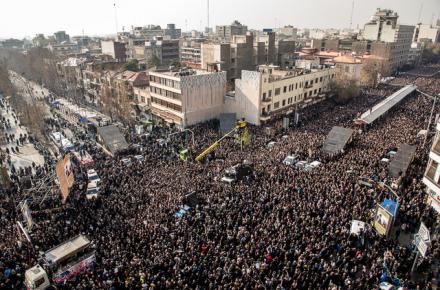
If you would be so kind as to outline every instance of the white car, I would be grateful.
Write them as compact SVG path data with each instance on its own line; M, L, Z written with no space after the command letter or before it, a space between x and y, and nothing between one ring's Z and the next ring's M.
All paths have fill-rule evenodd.
M277 142L272 141L267 144L267 148L269 149L273 148L276 143Z
M125 158L121 159L121 162L126 166L130 166L132 165L132 161L128 158Z
M142 163L144 160L144 156L140 155L135 155L134 158L137 162Z
M290 166L294 165L297 160L298 160L298 156L296 155L289 155L283 160L283 164Z
M100 178L94 169L90 169L87 171L87 175L89 184L95 184L95 186L98 186L101 180Z
M90 187L92 188L88 188L86 194L86 198L89 199L97 198L98 196L99 191L99 187Z
M306 171L310 171L320 166L321 164L322 163L318 161L315 161L311 162L312 163L306 165L305 168Z
M307 164L307 161L297 161L299 162L295 163L295 167L299 169L303 169Z

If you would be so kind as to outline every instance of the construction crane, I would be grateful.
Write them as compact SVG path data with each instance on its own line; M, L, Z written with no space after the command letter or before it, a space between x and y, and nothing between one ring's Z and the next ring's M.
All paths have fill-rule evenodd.
M198 163L204 159L204 157L210 153L217 147L219 146L221 141L230 136L236 132L240 130L244 129L248 126L247 125L246 121L240 120L242 121L238 121L236 126L230 131L223 136L218 140L212 144L195 158L195 161Z

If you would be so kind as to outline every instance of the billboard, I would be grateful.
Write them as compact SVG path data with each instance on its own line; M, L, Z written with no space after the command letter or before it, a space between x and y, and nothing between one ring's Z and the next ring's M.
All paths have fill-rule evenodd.
M67 198L69 194L69 190L72 186L74 182L74 177L71 163L69 154L66 154L63 159L61 159L57 162L56 167L56 172L58 179L63 201L64 203Z
M53 280L56 283L60 284L65 282L69 280L79 274L86 271L93 265L96 260L95 256L94 254L82 260L75 264L60 271L54 275Z
M27 200L26 200L21 203L21 210L23 217L23 218L27 225L27 228L30 232L33 226L33 222L31 214L31 212L28 205Z
M391 213L386 210L386 209L379 205L378 206L374 220L373 226L380 235L388 235L389 231L391 228L393 220L393 217Z

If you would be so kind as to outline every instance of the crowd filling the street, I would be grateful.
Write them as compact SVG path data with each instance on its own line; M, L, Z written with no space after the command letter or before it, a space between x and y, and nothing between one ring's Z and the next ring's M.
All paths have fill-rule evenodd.
M439 78L402 75L373 89L363 90L360 96L342 105L326 100L299 110L298 122L291 121L288 128L283 126L281 117L260 126L248 126L250 141L243 146L235 137L227 138L199 164L193 158L221 137L218 120L213 120L191 127L195 142L185 134L168 135L179 131L172 127L156 125L146 135L123 129L130 147L111 156L102 150L80 124L74 125L64 120L55 107L45 121L47 135L69 128L73 135L72 143L81 156L90 155L92 163L71 162L75 180L64 203L59 192L59 184L55 177L55 163L66 154L73 158L72 153L50 151L28 133L14 134L9 132L21 122L3 95L0 104L4 142L1 149L10 175L10 187L0 189L0 289L23 289L26 270L40 263L40 254L78 235L87 236L95 255L95 262L83 273L56 285L58 289L375 289L384 281L410 289L433 289L433 269L439 257L439 246L433 241L429 254L412 268L417 251L411 237L423 222L430 230L437 227L437 213L426 202L425 186L422 181L433 136L428 129L426 142L419 132L426 129L432 116L440 113L440 106L429 96L415 92L371 125L357 125L354 120L398 89L394 85L416 84L418 89L429 94L439 94ZM406 173L394 179L389 176L389 163L382 161L388 152L397 150L403 144L416 145L416 153ZM388 236L379 235L372 226L378 204L385 199L396 200L399 206L396 218ZM353 129L352 142L339 154L332 156L324 154L322 148L327 135L335 125ZM44 160L43 164L13 164L10 156L19 155L26 144L34 146ZM250 175L233 183L221 182L226 169L245 161L253 166ZM22 219L19 203L27 199L34 224L27 239L15 222ZM319 161L321 165L310 170L282 163L289 155L308 162ZM90 168L99 178L99 194L89 199L86 193L91 178ZM354 234L349 231L353 220L363 221L367 225L360 233ZM194 202L179 215L175 214L188 202L188 194ZM188 149L188 159L178 158L182 148ZM371 180L371 186L366 186L358 180ZM36 183L43 189L35 190Z

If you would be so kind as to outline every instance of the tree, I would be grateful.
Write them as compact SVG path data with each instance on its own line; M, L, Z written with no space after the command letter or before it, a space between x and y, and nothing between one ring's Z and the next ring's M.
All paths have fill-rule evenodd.
M431 44L427 45L423 51L422 57L424 62L431 63L439 63L440 61L440 44L438 43L434 43L436 44Z
M330 94L331 98L338 104L345 104L354 98L359 96L360 92L360 88L355 79L351 79L344 77L339 77L334 80L331 80L329 84Z
M139 61L137 59L133 59L131 60L124 65L124 70L128 70L136 72L139 71Z
M386 60L370 58L371 59L365 59L362 67L361 76L361 80L362 84L367 86L376 87L378 83L379 77L385 76L389 76L391 74L390 65L389 61Z
M160 59L155 55L153 54L148 58L147 63L147 67L148 69L151 68L155 67L159 65L160 65Z

